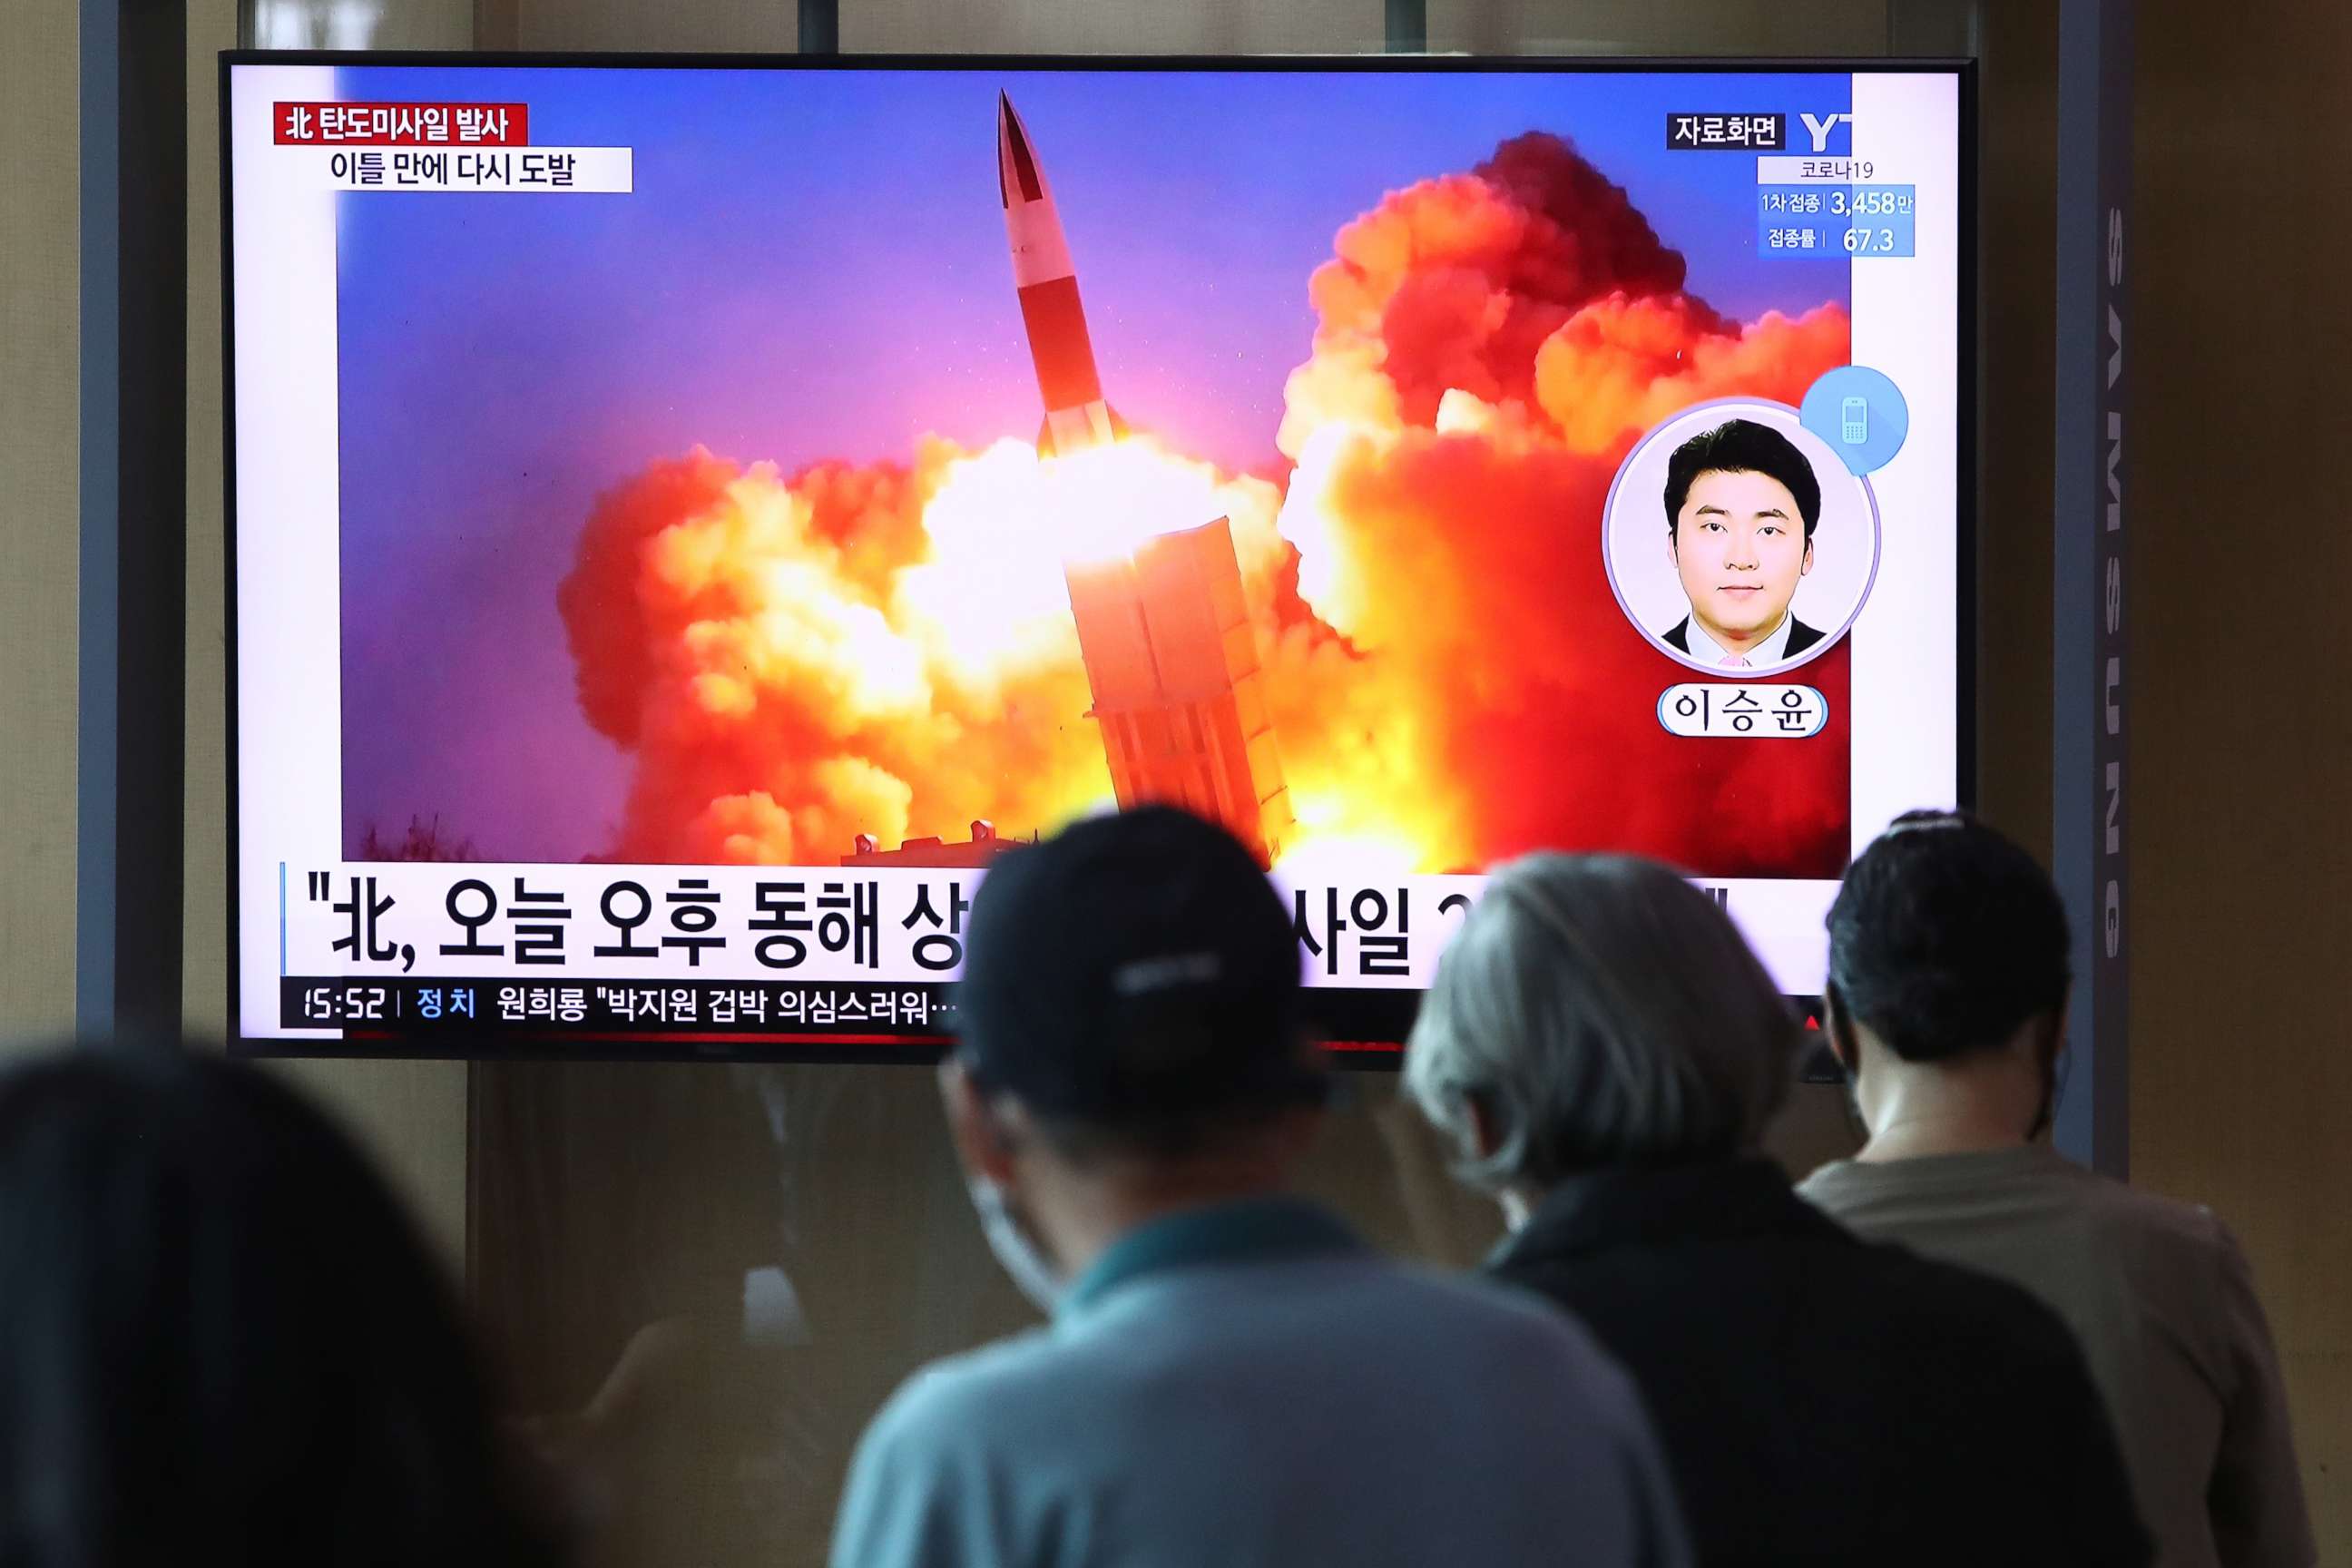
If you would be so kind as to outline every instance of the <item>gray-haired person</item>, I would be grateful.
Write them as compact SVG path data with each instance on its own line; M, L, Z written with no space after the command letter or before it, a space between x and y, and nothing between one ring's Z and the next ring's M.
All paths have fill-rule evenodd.
M2056 1317L2014 1286L1856 1239L1802 1202L1759 1146L1790 1080L1800 1034L1786 1004L1716 901L1665 868L1629 858L1541 855L1501 868L1444 954L1408 1047L1406 1086L1428 1117L1457 1144L1462 1175L1498 1197L1511 1232L1488 1268L1573 1311L1634 1376L1664 1442L1701 1563L2140 1564L2149 1558L2116 1443L2078 1347Z

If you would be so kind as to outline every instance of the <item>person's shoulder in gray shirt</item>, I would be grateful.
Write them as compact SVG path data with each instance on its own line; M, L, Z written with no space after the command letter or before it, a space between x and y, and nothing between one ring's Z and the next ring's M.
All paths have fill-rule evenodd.
M2161 1568L2308 1568L2315 1557L2275 1357L2243 1255L2209 1212L2157 1199L2070 1164L2036 1142L2055 1113L2073 975L2074 934L2064 900L2042 867L2016 841L1967 813L1930 810L1902 814L1848 868L1826 921L1830 940L1822 1022L1869 1138L1855 1160L1826 1166L1801 1187L1803 1194L1861 1235L2008 1279L2042 1299L2073 1329L2107 1405Z
M2076 1333L2112 1414L2163 1568L2253 1565L2301 1568L2315 1561L2272 1340L2242 1251L2211 1211L2148 1194L2078 1166L2040 1145L1866 1163L1849 1161L1826 1165L1801 1186L1802 1194L1858 1234L2014 1280L2052 1306Z
M1334 1223L1292 1213L1275 1223L1331 1230L1327 1244L1219 1259L1197 1245L1184 1264L1085 1281L1048 1328L936 1364L912 1377L869 1429L854 1465L833 1555L836 1566L1218 1563L1227 1568L1328 1562L1360 1568L1438 1563L1677 1564L1686 1560L1670 1485L1633 1386L1574 1324L1532 1299L1392 1264L1347 1239ZM1266 1218L1257 1211L1188 1216L1178 1224L1246 1228Z

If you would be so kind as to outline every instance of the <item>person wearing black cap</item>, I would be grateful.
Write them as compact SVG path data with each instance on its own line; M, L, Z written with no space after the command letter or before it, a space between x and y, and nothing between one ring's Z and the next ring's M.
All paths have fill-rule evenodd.
M1301 1024L1297 945L1284 904L1242 845L1217 827L1165 807L1083 821L1048 842L1000 858L975 899L959 998L960 1047L940 1070L947 1118L985 1229L1016 1280L1054 1314L1050 1326L926 1369L909 1380L869 1427L854 1462L834 1541L835 1568L1207 1562L1223 1565L1517 1563L1679 1564L1688 1561L1670 1482L1633 1385L1573 1322L1533 1300L1385 1262L1324 1211L1286 1194L1287 1176L1313 1137L1326 1085L1322 1062Z

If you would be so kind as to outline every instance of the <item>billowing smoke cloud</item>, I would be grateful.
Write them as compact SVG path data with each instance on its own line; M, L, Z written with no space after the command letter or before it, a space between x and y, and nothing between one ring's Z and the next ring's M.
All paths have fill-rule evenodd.
M1291 375L1277 444L1295 465L1286 491L1129 440L1113 450L1045 461L1013 441L975 454L928 441L909 465L739 468L702 451L653 466L599 501L560 595L586 716L637 761L616 855L625 859L824 863L846 852L855 835L961 837L974 817L1025 833L1107 801L1111 792L1060 573L1064 558L1229 515L1265 658L1280 750L1307 848L1341 844L1399 868L1467 868L1538 844L1607 845L1659 853L1711 874L1832 872L1843 857L1846 769L1843 650L1808 667L1838 716L1820 742L1675 743L1657 728L1652 704L1677 670L1623 623L1602 574L1599 520L1613 469L1643 428L1690 402L1742 393L1790 402L1848 353L1847 319L1836 306L1738 325L1684 291L1684 265L1614 185L1556 136L1510 141L1477 170L1396 192L1343 230L1308 287L1319 320L1311 357Z
M654 466L600 501L583 536L577 566L559 590L586 717L638 759L615 855L630 860L825 864L847 854L859 832L893 845L913 833L962 838L971 819L1058 820L1068 802L1108 795L1109 784L1069 632L958 662L936 638L934 621L900 603L907 573L928 556L924 515L957 452L931 444L911 468L824 465L787 479L768 464L740 469L703 451Z
M1739 394L1795 403L1817 375L1849 358L1849 322L1836 305L1739 327L1683 290L1684 267L1619 190L1560 138L1535 133L1512 140L1474 174L1433 180L1392 195L1347 228L1310 286L1320 318L1313 358L1290 378L1282 445L1297 462L1279 525L1299 553L1299 593L1318 623L1343 637L1352 658L1296 636L1276 644L1281 731L1302 820L1324 813L1335 832L1405 837L1423 868L1467 868L1543 845L1643 849L1718 875L1835 871L1843 851L1848 755L1841 718L1819 742L1675 742L1657 726L1652 703L1678 671L1625 623L1606 581L1599 530L1611 478L1643 428L1694 402ZM1839 649L1809 668L1843 715L1845 653Z

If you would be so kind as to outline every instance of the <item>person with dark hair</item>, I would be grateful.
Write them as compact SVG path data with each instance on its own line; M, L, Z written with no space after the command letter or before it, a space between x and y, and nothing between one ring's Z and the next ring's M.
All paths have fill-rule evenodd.
M38 1058L0 1074L0 1559L16 1568L156 1568L206 1562L256 1568L538 1568L560 1557L535 1489L493 1432L478 1363L451 1293L398 1204L346 1139L290 1090L259 1072L173 1045L142 1050L89 1047Z
M1223 1568L1410 1565L1672 1564L1685 1561L1679 1520L1637 1394L1578 1327L1538 1302L1384 1262L1326 1212L1286 1194L1288 1177L1315 1131L1326 1072L1300 1024L1298 948L1288 911L1245 847L1217 826L1158 806L1087 821L996 861L975 899L959 998L961 1046L940 1074L948 1121L987 1235L1015 1280L1054 1313L1051 1327L932 1366L910 1379L870 1426L854 1462L835 1538L835 1568L1214 1563Z
M1903 816L1853 863L1832 906L1825 1026L1869 1137L1855 1158L1826 1166L1802 1184L1803 1195L1858 1232L2016 1281L2053 1307L2077 1333L2111 1410L2163 1568L2306 1568L2316 1557L2295 1462L2282 1380L2247 1262L2229 1230L2208 1210L2147 1195L2067 1162L2041 1141L2053 1121L2071 978L2067 912L2052 880L2021 847L1967 814L1926 811Z
M1736 417L1686 440L1671 455L1663 495L1670 553L1689 604L1689 614L1661 637L1671 647L1706 664L1728 668L1767 668L1791 659L1822 641L1822 633L1797 619L1790 607L1800 580L1814 567L1813 538L1822 507L1820 484L1806 457L1785 435L1759 422Z
M2119 1454L2079 1348L2054 1315L2016 1287L1858 1240L1800 1200L1759 1142L1793 1079L1801 1033L1788 1005L1719 905L1668 868L1628 857L1538 855L1500 868L1445 951L1407 1047L1406 1089L1457 1152L1462 1178L1500 1199L1511 1233L1487 1267L1572 1312L1631 1373L1660 1432L1701 1563L2143 1565L2149 1559Z

